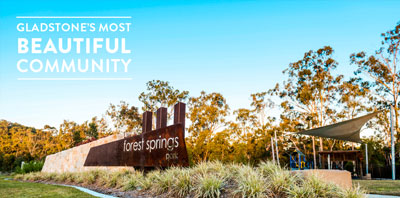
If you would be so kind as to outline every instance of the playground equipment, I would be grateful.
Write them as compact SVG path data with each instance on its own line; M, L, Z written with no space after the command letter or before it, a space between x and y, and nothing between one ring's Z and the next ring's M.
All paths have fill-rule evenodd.
M365 124L367 122L378 114L384 112L384 110L380 110L375 112L356 118L333 124L304 131L298 132L298 134L308 135L347 141L358 143L362 143L362 140L360 138L360 133L361 129ZM324 162L328 161L327 169L337 168L344 169L343 164L347 161L351 161L355 162L356 168L355 172L357 177L362 178L362 163L361 165L362 155L357 151L319 151L320 159L320 168L326 168ZM365 150L366 152L366 173L368 176L368 159L367 146ZM395 163L392 163L392 179L395 180L395 172L394 167ZM392 143L392 161L394 162L395 158L394 151L394 144ZM391 107L391 114L390 118L391 122L391 131L393 131L392 123L393 119L392 112L392 105ZM392 134L392 141L393 143L393 132ZM299 165L301 162L299 159ZM322 159L322 165L321 162L321 157Z
M293 153L290 154L290 169L293 170L303 170L312 169L313 165L313 161L308 161L306 160L306 156L300 151L296 149Z

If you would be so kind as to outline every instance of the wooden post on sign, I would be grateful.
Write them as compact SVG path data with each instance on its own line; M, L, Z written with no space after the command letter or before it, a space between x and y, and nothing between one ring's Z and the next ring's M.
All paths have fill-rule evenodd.
M168 108L162 107L158 109L156 113L156 129L162 128L167 126L167 109Z
M153 113L149 111L147 111L143 113L142 128L142 133L144 133L148 132L152 130L152 119Z
M185 103L179 102L178 103L174 105L174 124L182 124L183 128L183 131L185 131L185 111L186 107Z

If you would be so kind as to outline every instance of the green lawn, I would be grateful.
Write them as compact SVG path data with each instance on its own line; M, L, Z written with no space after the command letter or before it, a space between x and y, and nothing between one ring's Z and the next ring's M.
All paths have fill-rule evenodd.
M36 183L20 182L19 181L3 180L6 178L12 178L0 175L0 196L4 198L13 197L48 197L67 198L71 197L88 198L95 197L88 194L78 190L74 188L61 186L49 185Z
M400 180L353 180L353 186L358 184L364 189L368 191L368 193L373 194L391 195L395 195L400 196Z

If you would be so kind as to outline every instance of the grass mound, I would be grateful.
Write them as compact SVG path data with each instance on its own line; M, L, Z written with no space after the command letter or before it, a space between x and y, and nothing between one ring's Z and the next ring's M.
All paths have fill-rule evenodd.
M186 197L204 197L208 198L219 197L250 197L254 198L263 197L347 197L364 197L364 191L359 188L347 189L343 189L335 185L326 183L313 176L304 178L292 174L287 170L280 167L271 162L264 162L256 167L246 165L232 164L225 164L218 162L205 162L189 168L183 168L173 167L163 171L157 170L145 174L140 171L122 171L110 172L98 170L85 172L56 174L52 173L42 173L40 172L16 175L14 178L18 180L31 181L49 181L61 183L70 183L82 186L95 186L101 188L105 188L114 189L120 191L136 191L148 197L156 196L167 197L177 197L181 198Z

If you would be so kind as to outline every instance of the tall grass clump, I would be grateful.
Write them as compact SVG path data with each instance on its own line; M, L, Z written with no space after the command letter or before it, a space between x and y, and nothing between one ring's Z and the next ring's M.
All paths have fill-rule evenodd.
M22 178L22 180L27 181L37 181L44 180L43 177L43 175L39 172L29 172L31 173L24 174Z
M139 171L135 171L130 174L124 175L121 182L122 186L121 185L122 190L126 191L135 190L139 187L140 187L140 181L144 180L143 173Z
M72 180L72 174L69 172L66 172L58 174L55 178L55 181L60 182L67 182Z
M277 165L273 162L269 161L264 161L260 163L258 167L258 172L260 172L263 176L268 177L273 176L271 175L279 174L283 171L285 170L281 168L281 167Z
M24 180L24 175L22 174L18 174L13 177L15 180Z
M139 190L149 190L153 185L156 181L157 183L160 178L160 174L161 174L159 170L155 170L146 174L146 175L143 179L139 181Z
M178 175L179 171L180 171L179 168L173 167L171 168L166 170L162 172L159 172L161 173L154 176L158 178L156 178L153 185L152 186L152 191L156 194L161 194L169 192L170 188L176 180L175 175Z
M125 187L126 182L128 178L135 177L138 173L138 171L122 170L124 171L120 171L119 177L118 177L116 186L115 187L119 189L124 189Z
M72 182L79 184L83 183L84 182L86 178L82 177L83 173L84 172L76 172L78 173L73 173L72 176Z
M221 196L221 192L224 184L224 180L215 175L211 174L205 174L201 175L198 175L197 179L196 177L197 183L194 188L194 197L197 198L201 198L199 197L206 198L212 198L219 197Z
M221 178L225 178L231 175L228 166L219 161L213 161L211 162L202 162L196 165L195 167L191 168L192 174L195 175L202 175L213 174L218 176Z
M339 194L337 194L339 190L337 186L333 184L324 182L316 175L310 175L305 178L304 177L303 185L301 186L308 188L313 189L314 195L317 197L339 197Z
M121 188L123 185L123 180L124 176L131 174L132 174L132 172L127 170L114 171L110 171L100 170L96 172L97 174L96 180L95 180L98 185L103 186L109 188Z
M308 186L294 186L288 189L287 190L286 188L288 197L293 198L304 198L315 197L315 194L313 189Z
M295 198L321 197L332 198L342 197L343 198L360 198L365 197L365 192L358 187L347 189L342 188L332 183L328 183L323 181L316 175L308 175L308 176L301 178L301 182L297 185L291 188L287 189L288 197Z
M132 174L132 172L125 170L121 170L123 171L116 171L109 173L105 172L101 175L103 176L102 178L105 184L105 187L112 188L121 188L123 185L123 178L127 175Z
M95 183L97 179L99 176L100 174L101 176L101 171L99 170L92 170L90 171L82 172L81 175L81 177L85 178L83 183L86 184L90 185Z
M170 192L171 196L182 198L188 196L190 193L193 187L194 186L192 177L191 176L190 170L186 169L180 169L175 176L175 180L172 184L170 188L171 190Z
M265 178L269 187L269 189L273 196L278 197L284 197L288 195L288 190L292 188L297 185L300 181L301 182L299 177L295 174L291 174L290 171L284 169L272 162L268 161L269 162L263 162L258 166L258 170Z
M365 190L361 189L362 188L358 185L350 189L345 189L340 191L339 193L341 197L348 198L364 198L366 193L368 193Z
M52 173L41 172L37 174L39 174L39 176L40 174L41 180L46 181L51 181L55 180L55 178L59 175L56 173Z
M238 170L238 175L236 176L236 180L237 186L235 191L233 193L238 194L242 197L249 197L254 198L263 197L267 197L268 193L268 185L264 177L257 172L251 167L247 166L241 166Z

